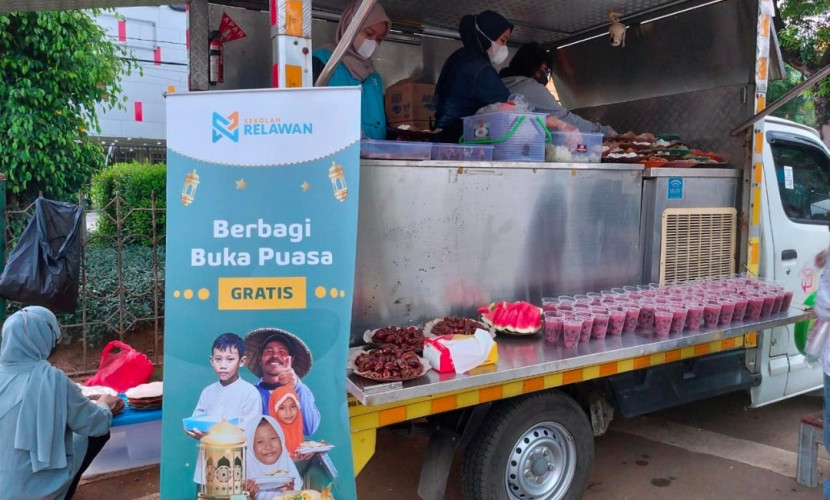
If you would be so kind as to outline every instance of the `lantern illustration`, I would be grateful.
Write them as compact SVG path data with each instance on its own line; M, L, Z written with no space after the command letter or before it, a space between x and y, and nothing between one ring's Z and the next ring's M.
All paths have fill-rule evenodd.
M195 169L185 176L182 191L180 198L184 206L190 205L194 200L196 191L200 181L200 178Z
M200 442L200 448L201 462L204 468L203 481L201 485L199 499L216 499L247 498L247 493L245 489L245 462L246 440L243 430L223 420L211 427L207 435Z
M345 179L345 172L343 167L334 162L333 162L328 174L331 180L335 198L343 203L348 195L348 190Z

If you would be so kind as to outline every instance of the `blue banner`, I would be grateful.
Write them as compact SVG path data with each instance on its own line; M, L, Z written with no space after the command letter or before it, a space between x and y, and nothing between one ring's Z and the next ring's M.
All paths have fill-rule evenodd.
M356 498L345 385L354 274L359 184L360 90L355 88L331 88L191 93L167 97L168 156L164 382L161 495L164 499L220 498L290 498Z

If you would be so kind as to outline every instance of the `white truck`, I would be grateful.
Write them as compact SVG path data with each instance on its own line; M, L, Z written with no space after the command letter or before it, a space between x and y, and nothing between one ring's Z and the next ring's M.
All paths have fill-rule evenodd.
M796 293L791 310L757 320L660 339L632 334L582 345L574 352L546 344L542 338L499 338L499 361L464 374L429 374L415 381L382 384L351 375L348 382L354 458L357 472L372 458L377 428L424 417L434 424L418 494L427 500L442 498L455 447L468 447L463 468L464 491L469 499L573 499L582 496L593 459L593 436L604 432L614 414L629 417L732 391L748 390L756 407L819 388L822 382L820 369L809 367L794 343L793 326L812 317L800 304L818 285L813 257L830 243L830 153L813 129L774 117L751 119L766 108L766 81L781 73L770 0L549 2L537 0L474 1L384 0L394 30L376 53L375 63L387 84L415 74L434 82L446 57L459 46L455 29L461 16L494 7L516 25L511 42L538 41L554 53L554 78L561 102L578 113L622 130L679 134L687 143L728 157L725 168L648 169L638 164L511 163L366 160L362 163L357 268L352 325L355 343L367 328L416 324L447 315L475 316L475 308L495 300L525 300L539 304L542 297L653 282L672 282L743 272L776 281ZM189 1L190 81L192 90L272 86L272 67L286 48L272 43L268 10L281 2L260 0ZM227 12L248 36L224 46L224 81L210 83L208 29L214 25ZM311 46L333 40L334 22L349 0L305 0L314 18ZM150 0L10 0L0 10L94 7L160 3ZM608 45L609 13L615 9L627 31L625 47ZM302 67L311 71L308 51Z

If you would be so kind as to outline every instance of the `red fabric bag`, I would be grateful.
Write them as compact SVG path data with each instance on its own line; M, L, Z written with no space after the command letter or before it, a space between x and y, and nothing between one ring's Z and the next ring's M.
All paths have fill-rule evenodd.
M100 385L107 386L121 393L131 388L144 383L150 379L154 368L153 363L143 354L124 342L115 340L108 343L103 349L98 370L95 375L86 381L87 386ZM119 349L117 353L112 353L112 349Z

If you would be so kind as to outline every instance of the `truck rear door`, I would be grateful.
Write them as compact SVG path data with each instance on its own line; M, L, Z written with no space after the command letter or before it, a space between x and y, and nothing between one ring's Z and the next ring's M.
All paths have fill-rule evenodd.
M767 275L795 292L793 304L801 304L817 287L820 270L815 269L814 256L830 244L830 153L812 130L783 120L767 119L765 123L766 145L764 155L764 174L768 223L764 225L764 232L771 236L765 247L766 255L762 252L762 267ZM778 379L777 383L767 385L784 389L782 394L772 400L797 394L822 386L821 369L808 367L794 342L794 324L773 330L767 360L769 372L763 375Z

